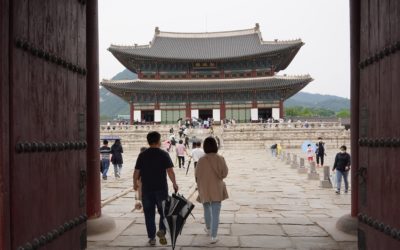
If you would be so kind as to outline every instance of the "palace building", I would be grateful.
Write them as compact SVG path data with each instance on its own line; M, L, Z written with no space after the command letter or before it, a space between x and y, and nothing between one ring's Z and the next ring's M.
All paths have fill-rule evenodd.
M257 23L254 28L242 30L200 33L186 33L164 32L156 28L153 40L147 45L122 46L112 45L108 50L127 68L138 75L138 79L132 80L102 80L101 85L113 93L119 96L129 103L131 124L135 121L142 121L166 124L175 122L180 118L184 119L197 118L203 119L212 118L217 122L226 119L234 119L238 122L257 122L260 118L265 119L271 118L278 119L283 117L283 102L306 86L312 79L309 75L297 76L276 75L279 71L283 70L288 66L304 43L300 40L280 41L263 41L259 27Z

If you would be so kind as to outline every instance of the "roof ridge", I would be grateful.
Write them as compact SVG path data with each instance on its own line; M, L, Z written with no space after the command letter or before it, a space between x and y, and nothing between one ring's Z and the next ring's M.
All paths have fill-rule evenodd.
M238 36L254 34L258 33L260 31L253 28L248 29L234 30L227 31L205 32L180 32L156 31L155 36L160 37L181 38L216 38L221 37Z

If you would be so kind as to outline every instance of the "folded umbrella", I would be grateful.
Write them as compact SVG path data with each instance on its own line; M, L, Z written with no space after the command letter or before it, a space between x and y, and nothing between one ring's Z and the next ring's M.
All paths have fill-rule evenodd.
M181 234L182 230L187 218L193 209L194 205L184 197L179 194L173 194L162 202L162 212L164 217L163 221L166 228L170 235L172 249L175 249L177 238L179 234Z
M188 163L186 172L186 176L187 176L189 169L191 163L192 157L190 157Z

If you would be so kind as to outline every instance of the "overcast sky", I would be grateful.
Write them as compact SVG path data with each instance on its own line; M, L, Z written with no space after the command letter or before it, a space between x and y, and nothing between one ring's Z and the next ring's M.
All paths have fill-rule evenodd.
M154 36L154 29L158 26L161 31L188 32L211 32L252 28L259 22L263 40L287 40L301 38L305 44L286 70L279 72L279 74L297 75L309 74L315 79L303 91L314 93L337 95L344 97L350 97L350 65L349 30L349 0L217 0L203 0L199 1L189 0L99 0L99 21L100 79L108 79L124 69L123 65L118 62L107 49L110 44L121 44L125 45L142 44L148 44Z

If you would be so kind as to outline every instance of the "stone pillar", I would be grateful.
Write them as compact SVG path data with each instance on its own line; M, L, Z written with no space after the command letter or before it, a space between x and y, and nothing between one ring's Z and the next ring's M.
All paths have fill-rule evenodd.
M297 159L297 155L293 154L293 159L291 164L291 168L295 168L294 169L298 167Z
M330 170L329 166L325 166L323 167L324 169L324 178L321 182L321 187L324 188L332 188L332 184L330 180Z
M310 171L308 175L308 179L311 180L320 180L319 174L317 173L316 169L315 162L310 162Z
M287 157L286 164L290 165L291 163L291 158L290 153L287 153Z
M307 168L305 168L304 162L305 162L304 158L300 158L300 164L298 169L298 173L303 174L307 173Z

